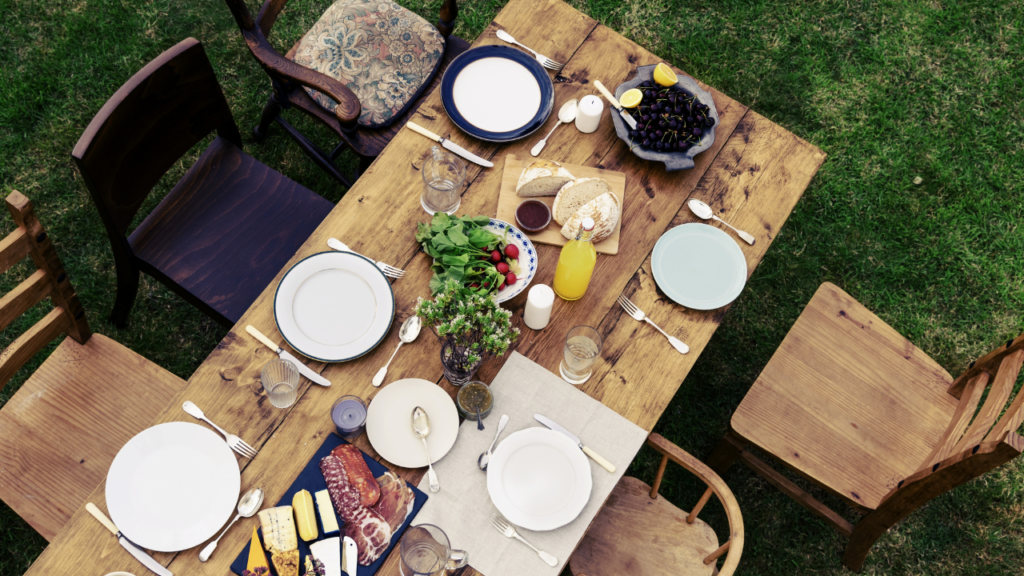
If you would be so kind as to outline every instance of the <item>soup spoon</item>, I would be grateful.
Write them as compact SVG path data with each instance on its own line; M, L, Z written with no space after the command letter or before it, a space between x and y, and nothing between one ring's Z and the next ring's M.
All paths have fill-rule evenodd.
M558 113L557 121L555 125L545 138L536 144L531 151L531 155L535 157L538 156L546 144L547 140L560 124L574 122L578 109L578 99L571 99L563 104Z
M713 219L721 223L736 232L736 234L750 245L755 245L755 238L748 233L737 229L715 215L712 209L709 205L698 199L690 199L688 203L690 210L696 215L704 220Z

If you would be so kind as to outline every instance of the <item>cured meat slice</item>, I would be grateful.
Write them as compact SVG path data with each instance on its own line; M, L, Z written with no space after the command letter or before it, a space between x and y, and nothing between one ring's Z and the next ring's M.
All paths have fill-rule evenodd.
M381 494L377 503L371 508L387 521L393 533L397 531L405 519L406 513L406 497L404 485L399 481L386 482L381 490Z
M355 445L344 444L333 449L331 454L342 463L347 474L350 482L360 493L360 505L368 507L376 503L380 495L380 489L377 482L370 471L363 457L362 453Z
M368 566L378 559L389 546L392 533L389 523L376 512L368 508L359 507L350 519L346 519L345 526L345 535L352 538L356 543L358 550L358 563L363 566Z
M332 455L328 455L321 460L320 467L326 482L331 499L335 509L343 521L347 523L350 517L352 517L360 507L360 493L350 482L344 466L340 460Z

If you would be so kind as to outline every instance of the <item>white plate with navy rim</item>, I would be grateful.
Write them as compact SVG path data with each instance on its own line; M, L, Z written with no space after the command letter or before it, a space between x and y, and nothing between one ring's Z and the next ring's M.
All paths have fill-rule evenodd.
M591 467L587 458L578 446L561 433L541 427L532 427L511 434L498 445L489 462L487 472L487 487L492 502L502 515L512 523L527 530L540 531L554 530L575 520L589 501L592 489Z
M394 318L395 306L392 288L384 274L373 262L362 256L348 252L329 251L310 256L295 264L282 279L275 294L274 311L278 329L290 346L303 355L312 359L327 362L343 362L362 356L374 348L386 337Z
M697 310L713 310L729 304L739 296L745 286L748 270L745 257L739 245L730 235L715 227L700 223L689 223L675 227L664 234L657 242L652 253L652 271L657 285L670 299L683 306Z
M511 299L523 292L530 283L536 274L538 266L537 252L531 240L521 231L514 226L506 222L492 218L485 229L499 236L503 237L511 244L516 246L519 250L518 264L521 270L521 275L517 275L517 282L494 294L496 302L501 303Z
M108 472L105 491L107 507L111 518L120 531L141 548L163 552L177 552L197 546L215 535L234 514L240 490L240 472L236 457L220 435L203 426L187 422L171 422L157 425L142 431L125 444L114 459Z

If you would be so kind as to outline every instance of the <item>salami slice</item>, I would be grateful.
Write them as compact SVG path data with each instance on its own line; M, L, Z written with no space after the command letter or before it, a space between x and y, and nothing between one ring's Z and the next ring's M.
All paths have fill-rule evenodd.
M333 449L331 454L340 461L343 465L349 481L360 492L360 504L365 507L369 507L376 503L380 495L380 489L376 480L370 471L363 457L362 453L355 445L344 444Z
M361 497L359 492L350 482L344 466L341 461L332 455L328 455L321 460L320 467L326 483L334 508L343 521L347 523L357 510L361 508L360 501Z

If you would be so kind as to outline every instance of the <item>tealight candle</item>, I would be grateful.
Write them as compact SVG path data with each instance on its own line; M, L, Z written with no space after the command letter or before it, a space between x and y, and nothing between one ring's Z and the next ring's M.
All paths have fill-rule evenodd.
M580 102L579 109L575 120L575 124L578 130L583 133L592 133L597 130L604 107L603 101L598 97L594 95L587 95Z
M540 330L546 327L549 322L553 305L555 295L553 290L547 285L540 284L532 287L529 291L524 313L524 321L527 326L535 330Z
M367 413L366 404L359 398L355 396L342 396L332 405L331 417L339 435L347 439L351 439L357 436L364 430Z

